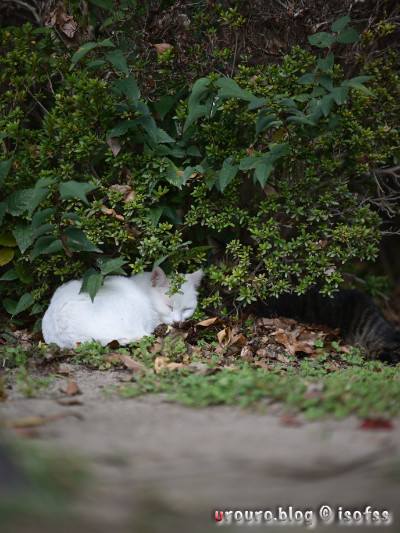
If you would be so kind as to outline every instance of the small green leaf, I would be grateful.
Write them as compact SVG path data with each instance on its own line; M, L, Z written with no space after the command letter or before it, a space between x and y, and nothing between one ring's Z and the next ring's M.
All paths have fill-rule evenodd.
M254 95L247 91L240 88L236 81L230 78L223 77L216 81L216 86L220 88L218 92L218 96L224 99L231 98L235 98L249 101L253 101L255 99Z
M38 206L41 202L44 199L51 193L45 184L45 187L38 183L32 191L31 189L31 194L26 204L28 209L28 216L31 216L33 212Z
M331 94L335 101L338 105L341 105L345 103L348 95L348 88L347 86L343 86L341 87L335 87L331 92Z
M83 277L82 285L79 293L89 293L91 299L93 303L95 296L102 285L104 280L103 274L98 273L95 269L91 268L86 271Z
M13 157L12 157L7 160L3 161L0 161L0 187L2 186L4 181L7 177L12 163Z
M333 96L331 95L325 95L321 100L321 106L323 113L325 117L328 116L329 113L332 107L334 100Z
M105 39L97 44L101 47L110 47L115 48L114 42L113 44L109 39Z
M157 128L157 142L160 143L174 143L175 141L175 139L174 139L167 134L163 129L159 128Z
M33 277L31 269L26 266L26 264L22 264L17 262L15 264L15 270L18 277L23 283L31 283L33 279Z
M6 298L2 300L2 303L8 314L13 315L15 315L14 314L17 304L18 303L14 300L10 298Z
M333 43L335 39L333 35L329 33L325 32L322 32L311 35L308 36L308 39L311 45L318 46L316 47L323 48L330 47Z
M167 180L172 184L178 187L181 180L180 179L180 174L178 169L174 163L169 159L165 158L166 161L168 166L167 167Z
M262 188L263 187L264 187L267 181L267 180L273 169L273 165L266 162L260 162L260 164L256 167L254 175L255 180L259 182Z
M275 119L277 118L275 114L270 114L266 116L262 116L261 112L257 119L256 124L256 135L257 135L262 131L264 131L269 128L278 126L282 124L282 121Z
M327 74L323 74L320 78L319 80L319 84L325 88L326 90L331 91L333 88L333 81L331 76Z
M360 41L360 37L358 33L353 29L349 28L345 28L336 38L336 41L342 43L352 43Z
M297 82L300 84L311 84L315 81L316 77L314 74L310 73L307 73L298 78Z
M351 20L350 14L349 16L348 14L338 19L332 23L331 27L331 31L334 32L338 32L344 29Z
M39 255L44 254L52 254L57 252L62 249L62 242L55 234L50 236L46 236L38 238L35 244L30 257L31 261Z
M137 130L137 121L127 120L119 122L109 133L108 133L106 138L117 137L124 135L127 131L132 130Z
M6 246L9 247L13 247L17 246L17 243L12 233L10 232L6 232L8 233L4 233L0 234L0 245Z
M21 225L17 225L13 231L13 234L20 250L22 255L26 250L33 242L35 238L35 232L30 225L25 227Z
M72 57L71 63L71 70L77 62L93 49L97 47L97 43L95 42L90 42L84 44L76 51Z
M130 74L129 73L129 72L126 59L121 49L117 49L110 52L104 54L106 58L117 70L122 72L126 75Z
M0 281L11 281L17 279L18 279L18 275L14 267L10 269L4 274L0 277Z
M102 253L102 250L89 240L81 229L74 227L68 227L62 234L63 242L66 248L70 250L77 251L82 251Z
M120 79L114 81L114 85L121 90L124 95L133 103L137 103L139 96L139 89L137 84L133 76L128 78Z
M97 259L96 264L100 269L102 274L106 275L111 274L126 275L125 271L121 267L129 262L120 257L116 258L101 257Z
M254 110L264 106L270 103L270 100L266 98L259 98L253 97L255 98L251 101L250 102L247 107L247 111Z
M18 190L9 195L6 201L8 209L11 215L18 216L24 213L28 209L27 204L29 201L31 194L31 190L27 189L21 189L23 190Z
M334 64L334 54L330 54L324 59L319 59L318 58L317 63L319 67L322 71L326 72L331 70Z
M31 293L27 293L23 295L22 295L17 304L12 314L16 315L22 312L31 306L34 302L34 298L32 294Z
M221 192L228 186L235 177L239 169L239 165L233 165L234 157L229 157L224 160L220 174L218 179L215 184L216 188Z
M59 191L62 199L66 200L69 199L74 199L78 198L86 204L89 205L89 203L86 197L86 194L92 191L98 187L98 186L92 183L82 182L78 182L74 180L69 180L71 181L60 183L59 186Z
M170 97L172 96L167 95L160 100L153 103L155 109L160 116L162 121L163 120L165 116L172 108L175 102L174 98Z
M31 226L34 228L38 226L44 222L46 220L56 213L56 209L54 208L47 208L43 210L41 210L36 212L32 218L32 221Z
M156 227L163 212L163 208L160 206L156 206L158 207L153 207L146 209L147 216L148 216L151 222L152 227L154 228Z

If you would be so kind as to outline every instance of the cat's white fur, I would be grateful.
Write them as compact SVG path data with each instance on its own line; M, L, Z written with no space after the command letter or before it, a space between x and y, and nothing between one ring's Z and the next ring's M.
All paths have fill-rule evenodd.
M191 317L197 305L197 290L203 274L201 270L185 275L185 281L181 288L182 294L177 293L170 297L166 293L169 287L168 279L161 268L157 267L153 272L148 272L130 277L118 276L108 276L92 302L88 293L80 293L82 280L76 280L66 283L57 289L43 318L42 325L43 336L46 343L56 343L59 347L74 348L77 342L97 340L103 346L116 339L123 346L152 333L159 324L179 323Z

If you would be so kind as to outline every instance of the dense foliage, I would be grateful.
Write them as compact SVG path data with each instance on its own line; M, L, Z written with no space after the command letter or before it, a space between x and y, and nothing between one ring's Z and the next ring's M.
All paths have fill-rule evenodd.
M361 66L359 75L346 79L331 50L334 43L352 43L360 39L345 16L333 25L331 31L312 35L309 42L329 52L321 60L297 47L281 66L239 66L234 80L213 72L190 83L197 56L204 62L204 54L193 52L193 63L187 58L187 78L182 61L177 72L175 49L167 46L147 65L117 33L114 41L102 35L71 52L51 29L7 28L0 33L0 132L2 147L0 167L0 264L6 267L0 281L0 296L7 312L18 318L23 312L41 316L52 289L63 281L84 275L84 287L93 298L105 275L118 272L137 273L161 264L168 272L186 271L205 263L208 247L207 236L215 236L228 245L230 262L209 267L209 278L214 288L208 302L218 306L223 291L237 291L239 301L249 303L258 296L277 295L294 287L301 293L316 282L322 282L326 293L332 292L342 280L343 265L354 259L375 258L380 234L379 202L375 198L376 168L398 164L399 133L395 125L399 112L399 82L391 67L394 57ZM210 51L210 66L230 54L216 48ZM145 77L146 68L159 74L162 84ZM385 198L385 205L396 212L394 200Z

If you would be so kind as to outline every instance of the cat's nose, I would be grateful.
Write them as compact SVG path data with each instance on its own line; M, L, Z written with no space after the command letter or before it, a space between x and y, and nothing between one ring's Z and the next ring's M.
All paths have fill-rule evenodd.
M173 319L173 322L175 325L179 325L180 324L180 320L178 319Z

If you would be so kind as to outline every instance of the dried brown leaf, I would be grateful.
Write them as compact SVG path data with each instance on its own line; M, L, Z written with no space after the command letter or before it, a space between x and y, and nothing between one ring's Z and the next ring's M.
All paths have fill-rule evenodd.
M118 359L123 362L125 366L135 374L143 374L147 372L148 370L146 366L136 361L127 355L123 354L118 354Z
M117 137L111 137L110 139L109 137L106 141L112 152L115 158L117 156L121 149L121 145Z
M196 326L209 327L207 326L214 325L218 325L222 322L221 321L218 317L214 317L212 318L206 319L202 321L197 323Z
M68 382L67 388L66 390L66 394L71 396L76 395L81 393L79 386L78 387L77 383L70 379Z
M159 56L166 52L170 47L171 49L171 45L167 43L158 43L160 44L155 44L153 45L156 50L157 54Z

